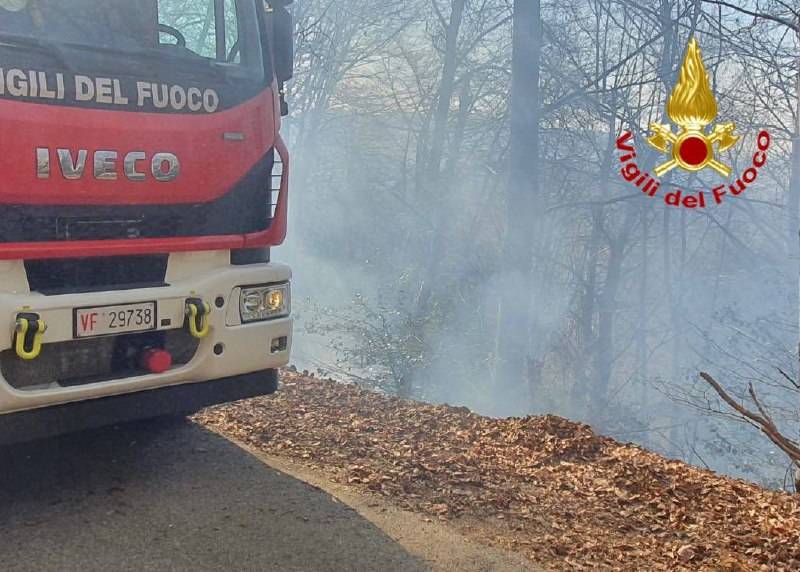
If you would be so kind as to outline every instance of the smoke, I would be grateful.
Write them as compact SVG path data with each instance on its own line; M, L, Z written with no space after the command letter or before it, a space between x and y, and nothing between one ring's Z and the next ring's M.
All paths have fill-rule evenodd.
M540 194L533 212L522 214L534 225L532 243L512 258L531 261L532 272L511 280L520 268L505 266L509 159L510 13L505 2L467 3L458 39L459 60L442 146L432 150L448 30L426 2L384 24L371 18L373 4L350 2L347 22L325 11L326 2L306 2L298 26L328 35L307 34L298 47L299 70L289 98L297 103L287 123L293 158L290 238L273 256L293 265L295 305L299 318L294 350L298 365L432 402L464 405L485 414L553 413L592 423L600 431L704 466L778 486L782 459L756 434L708 413L717 406L697 383L697 372L707 368L724 375L739 390L747 377L766 381L765 399L777 398L769 384L778 366L793 372L792 352L798 335L793 222L785 207L790 175L789 148L777 132L763 173L744 195L701 210L664 206L662 194L680 189L686 194L707 192L721 181L718 173L675 173L653 199L622 181L613 142L622 130L632 129L640 146L651 121L669 122L664 106L672 87L656 64L668 49L674 51L669 75L674 78L687 37L671 44L625 29L577 2L543 7L543 16L558 32L543 48L541 144L538 173ZM718 106L718 121L735 121L742 140L723 157L740 174L751 163L757 131L778 116L790 121L792 109L774 93L765 105L754 96L752 82L770 83L776 72L743 48L735 53L699 28L698 33ZM527 357L521 379L501 379L499 319L504 298L529 302L522 340ZM650 169L660 157L641 148L640 165ZM586 34L580 22L597 18L596 38ZM604 67L617 70L594 84L586 81ZM330 36L356 38L352 43L328 43ZM790 52L773 34L762 39ZM521 284L511 297L502 296L511 283ZM790 427L798 421L788 411L784 418Z

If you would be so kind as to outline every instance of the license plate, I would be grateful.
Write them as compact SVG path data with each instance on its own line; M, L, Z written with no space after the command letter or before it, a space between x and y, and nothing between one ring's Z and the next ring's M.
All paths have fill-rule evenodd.
M76 338L81 338L115 334L155 330L157 326L156 302L139 303L76 309L74 313L74 330Z

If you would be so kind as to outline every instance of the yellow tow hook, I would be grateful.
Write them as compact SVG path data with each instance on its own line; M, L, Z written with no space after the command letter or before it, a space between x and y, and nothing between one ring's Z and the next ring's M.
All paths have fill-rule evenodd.
M208 335L210 329L209 318L212 309L210 304L197 298L191 298L186 301L186 307L185 312L188 319L189 329L192 336L198 339L202 339Z
M30 313L21 313L17 315L15 326L15 349L16 353L21 359L30 361L38 358L42 350L42 339L47 329L46 323L42 320L38 314Z

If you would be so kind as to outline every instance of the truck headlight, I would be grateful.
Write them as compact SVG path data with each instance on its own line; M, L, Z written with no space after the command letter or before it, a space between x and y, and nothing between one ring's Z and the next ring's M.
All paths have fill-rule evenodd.
M250 287L242 287L240 297L240 311L242 322L249 322L273 319L288 316L291 310L290 299L290 287L288 283Z

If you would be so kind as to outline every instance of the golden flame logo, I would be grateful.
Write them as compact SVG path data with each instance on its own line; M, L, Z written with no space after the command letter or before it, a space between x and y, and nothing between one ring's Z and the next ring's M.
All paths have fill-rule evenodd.
M676 124L683 127L698 129L702 129L716 118L717 112L716 100L711 90L697 41L693 39L690 43L680 73L679 79L669 99L667 110L670 119Z
M649 126L654 135L646 139L650 145L663 153L671 152L672 158L654 169L655 175L660 176L677 167L690 172L696 172L708 167L725 177L731 175L731 168L714 158L714 144L718 144L718 151L723 152L730 148L740 139L734 134L735 126L733 122L715 125L710 135L705 132L706 127L713 122L717 115L717 104L703 62L699 46L696 39L691 39L679 75L679 81L675 86L667 104L667 113L672 121L682 129L678 134L673 133L669 125L654 123Z

